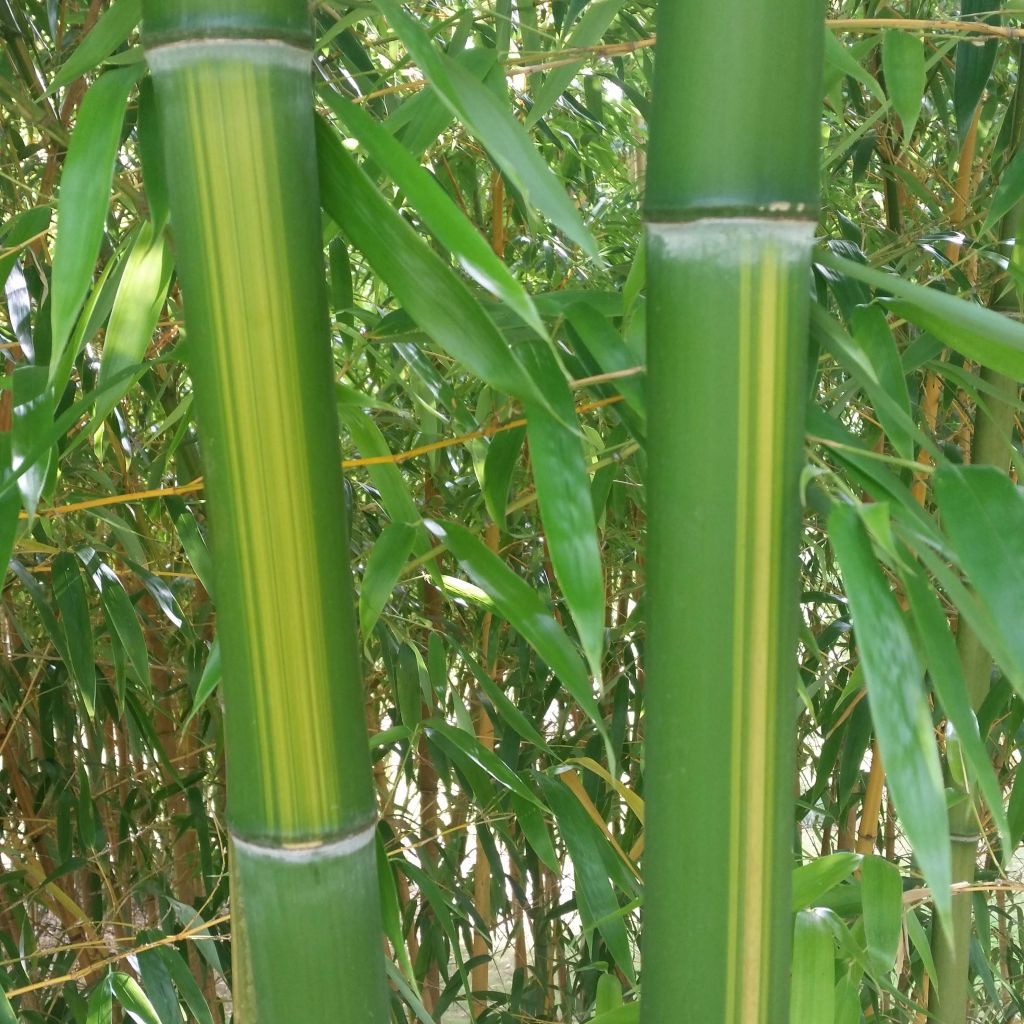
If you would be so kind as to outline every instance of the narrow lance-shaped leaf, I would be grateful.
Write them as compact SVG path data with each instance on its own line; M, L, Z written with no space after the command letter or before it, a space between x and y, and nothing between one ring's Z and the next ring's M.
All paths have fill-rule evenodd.
M325 209L388 284L411 317L447 351L481 379L507 393L544 400L512 353L489 317L460 279L429 249L410 225L406 223L345 151L335 131L322 121L316 122L321 193Z
M796 916L794 930L792 992L790 1012L790 1024L834 1024L835 1006L835 948L831 928L825 914L814 910L800 911Z
M114 167L128 95L145 68L140 64L116 69L103 74L89 89L81 105L61 177L53 267L51 308L52 346L49 378L59 387L63 386L75 354L67 350L73 326L89 288L95 263L99 253L108 209Z
M51 93L91 70L123 43L141 19L142 0L118 0L103 13L89 32L56 74L47 91Z
M596 245L561 183L538 153L521 124L513 117L506 104L465 69L439 51L414 19L404 12L397 0L376 0L378 8L385 14L390 28L399 36L438 94L465 126L484 146L505 175L536 208L560 228L590 256L597 257Z
M883 33L882 61L886 84L892 104L902 124L904 146L908 143L916 125L920 112L926 81L924 47L921 37L899 30L889 30Z
M839 561L848 595L875 728L896 807L941 914L949 915L951 872L949 830L942 774L923 682L923 668L907 632L902 613L880 571L867 534L854 507L837 504L829 518L829 533Z
M149 345L167 292L172 266L162 233L154 234L153 226L147 221L143 226L129 256L120 281L105 335L98 380L104 384L123 370L141 363ZM112 402L109 397L104 405Z
M1003 315L971 302L819 249L816 259L821 265L865 283L895 297L886 300L886 304L964 355L1009 376L1024 378L1024 326Z
M984 466L959 467L947 466L936 472L935 493L944 526L961 564L999 632L1004 648L1014 660L1018 674L1024 671L1024 589L1021 582L1024 578L1024 497L1007 475L994 467Z
M575 649L538 595L529 584L510 569L468 530L455 524L425 520L426 527L446 545L475 583L490 595L501 614L524 637L559 678L600 732L604 735L604 725L586 670Z
M412 525L398 522L387 525L376 540L367 561L359 593L359 617L364 643L367 641L380 614L383 609L416 542L416 529Z
M903 567L900 576L922 645L933 687L950 722L954 728L969 768L979 786L1002 839L1004 855L1008 855L1011 848L1008 820L1001 787L994 773L969 697L959 655L944 612L934 592L921 573Z
M71 660L69 666L78 684L87 713L91 716L95 708L96 681L91 622L86 594L77 562L70 552L62 552L55 557L52 567L52 580L55 599L61 614L61 623Z
M430 231L458 260L463 269L479 284L504 302L544 339L548 334L527 292L477 230L435 180L394 137L359 106L330 90L324 89L320 94L331 110L366 150L370 157L394 180Z

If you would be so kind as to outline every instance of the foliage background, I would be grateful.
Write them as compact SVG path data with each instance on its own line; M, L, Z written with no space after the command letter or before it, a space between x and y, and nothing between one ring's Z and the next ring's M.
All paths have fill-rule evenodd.
M340 132L321 150L357 162L376 195L369 234L325 185L324 234L369 722L380 810L380 870L396 1016L583 1021L636 996L643 831L643 472L646 437L643 399L644 295L641 213L654 6L633 0L413 4L419 22L396 33L390 4L315 5L321 112ZM228 1020L231 1003L219 674L202 490L202 447L192 419L188 350L160 168L164 157L137 43L138 2L1 2L0 271L6 294L0 403L0 557L11 556L0 605L0 971L8 997L0 1017L34 1022ZM831 3L822 125L821 264L815 276L800 613L802 628L793 710L799 777L778 783L797 792L794 907L828 922L825 968L797 940L794 982L799 996L828 976L828 1020L919 1020L933 974L931 899L919 869L949 847L944 791L977 800L981 838L971 955L973 1020L997 1022L1024 1011L1024 917L1012 857L1024 832L1024 782L1018 785L1023 541L1020 494L987 476L962 476L979 410L995 397L1010 409L1016 479L1020 335L994 336L974 312L989 304L1017 314L1012 215L1024 189L1024 167L1016 163L1019 47L1012 9L975 31L940 21L988 11L975 3ZM553 480L534 448L564 443L554 426L508 399L466 326L489 321L514 352L534 351L538 318L572 384L582 443ZM959 617L969 616L998 665L976 706L979 744L947 745L946 716L965 722L966 680L938 683ZM894 627L855 646L846 591L827 535L827 516L836 503L858 508L867 548L844 558L845 583ZM586 571L566 570L582 505L590 512L602 562L603 636L596 646L581 624ZM505 153L485 112L496 99L526 127L539 161ZM837 256L931 287L901 295L888 278L861 278ZM932 726L887 748L886 725L922 714ZM449 86L419 56L425 46L446 52ZM599 671L600 699L576 684L586 656ZM553 184L581 213L583 231L551 196ZM917 770L943 756L944 785ZM536 635L538 615L572 644ZM982 362L1010 377L1009 389L979 370ZM445 545L423 520L448 522ZM941 292L973 305L935 305Z

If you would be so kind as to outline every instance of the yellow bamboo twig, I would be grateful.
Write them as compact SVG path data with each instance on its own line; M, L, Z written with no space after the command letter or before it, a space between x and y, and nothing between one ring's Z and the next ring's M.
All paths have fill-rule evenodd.
M343 469L349 469L377 465L396 465L435 451L463 444L523 426L528 422L521 417L504 422L488 425L455 437L442 439L401 452L379 456L342 460ZM158 498L198 493L204 489L204 480L200 477L187 484L93 498L39 510L39 515L51 517L63 516L73 512ZM577 415L615 404L623 399L617 395L579 405L576 409ZM617 374L607 374L577 382L582 385L630 375L639 371L622 371ZM27 518L23 510L20 518Z

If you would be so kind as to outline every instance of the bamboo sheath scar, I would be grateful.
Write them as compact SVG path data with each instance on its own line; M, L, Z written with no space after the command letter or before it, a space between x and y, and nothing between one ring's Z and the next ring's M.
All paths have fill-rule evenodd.
M817 139L824 9L818 0L730 0L714 4L679 0L660 6L647 193L648 325L648 501L646 723L647 846L644 858L643 983L641 1018L647 1024L684 1019L713 1024L774 1024L788 1019L793 805L792 777L799 512L797 489L805 399L810 256L817 208ZM740 53L729 27L739 20L751 29ZM787 38L790 55L781 65L769 40Z
M374 838L376 809L372 791L355 628L323 270L306 3L287 0L178 1L147 4L144 11L144 42L156 89L157 113L167 164L172 231L181 283L203 448L223 667L230 831L235 1019L244 1024L290 1020L384 1021L388 1015Z

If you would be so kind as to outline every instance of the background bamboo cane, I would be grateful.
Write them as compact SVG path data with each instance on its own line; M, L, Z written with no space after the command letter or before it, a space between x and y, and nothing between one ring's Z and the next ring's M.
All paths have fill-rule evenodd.
M661 5L647 195L649 288L648 385L650 436L648 483L647 841L643 1016L650 1024L675 1019L748 1023L786 1020L789 964L792 794L791 686L796 624L792 610L799 514L796 487L804 397L809 258L817 196L817 149L822 5L815 0L791 3L677 3ZM739 18L749 31L740 69L732 26ZM788 40L788 58L780 64L771 38Z
M148 4L143 28L169 164L171 215L192 345L192 368L203 431L223 661L228 742L236 1017L240 1022L323 1019L359 1022L385 1019L386 1005L375 861L375 816L365 735L323 279L306 5L301 2L182 2Z

